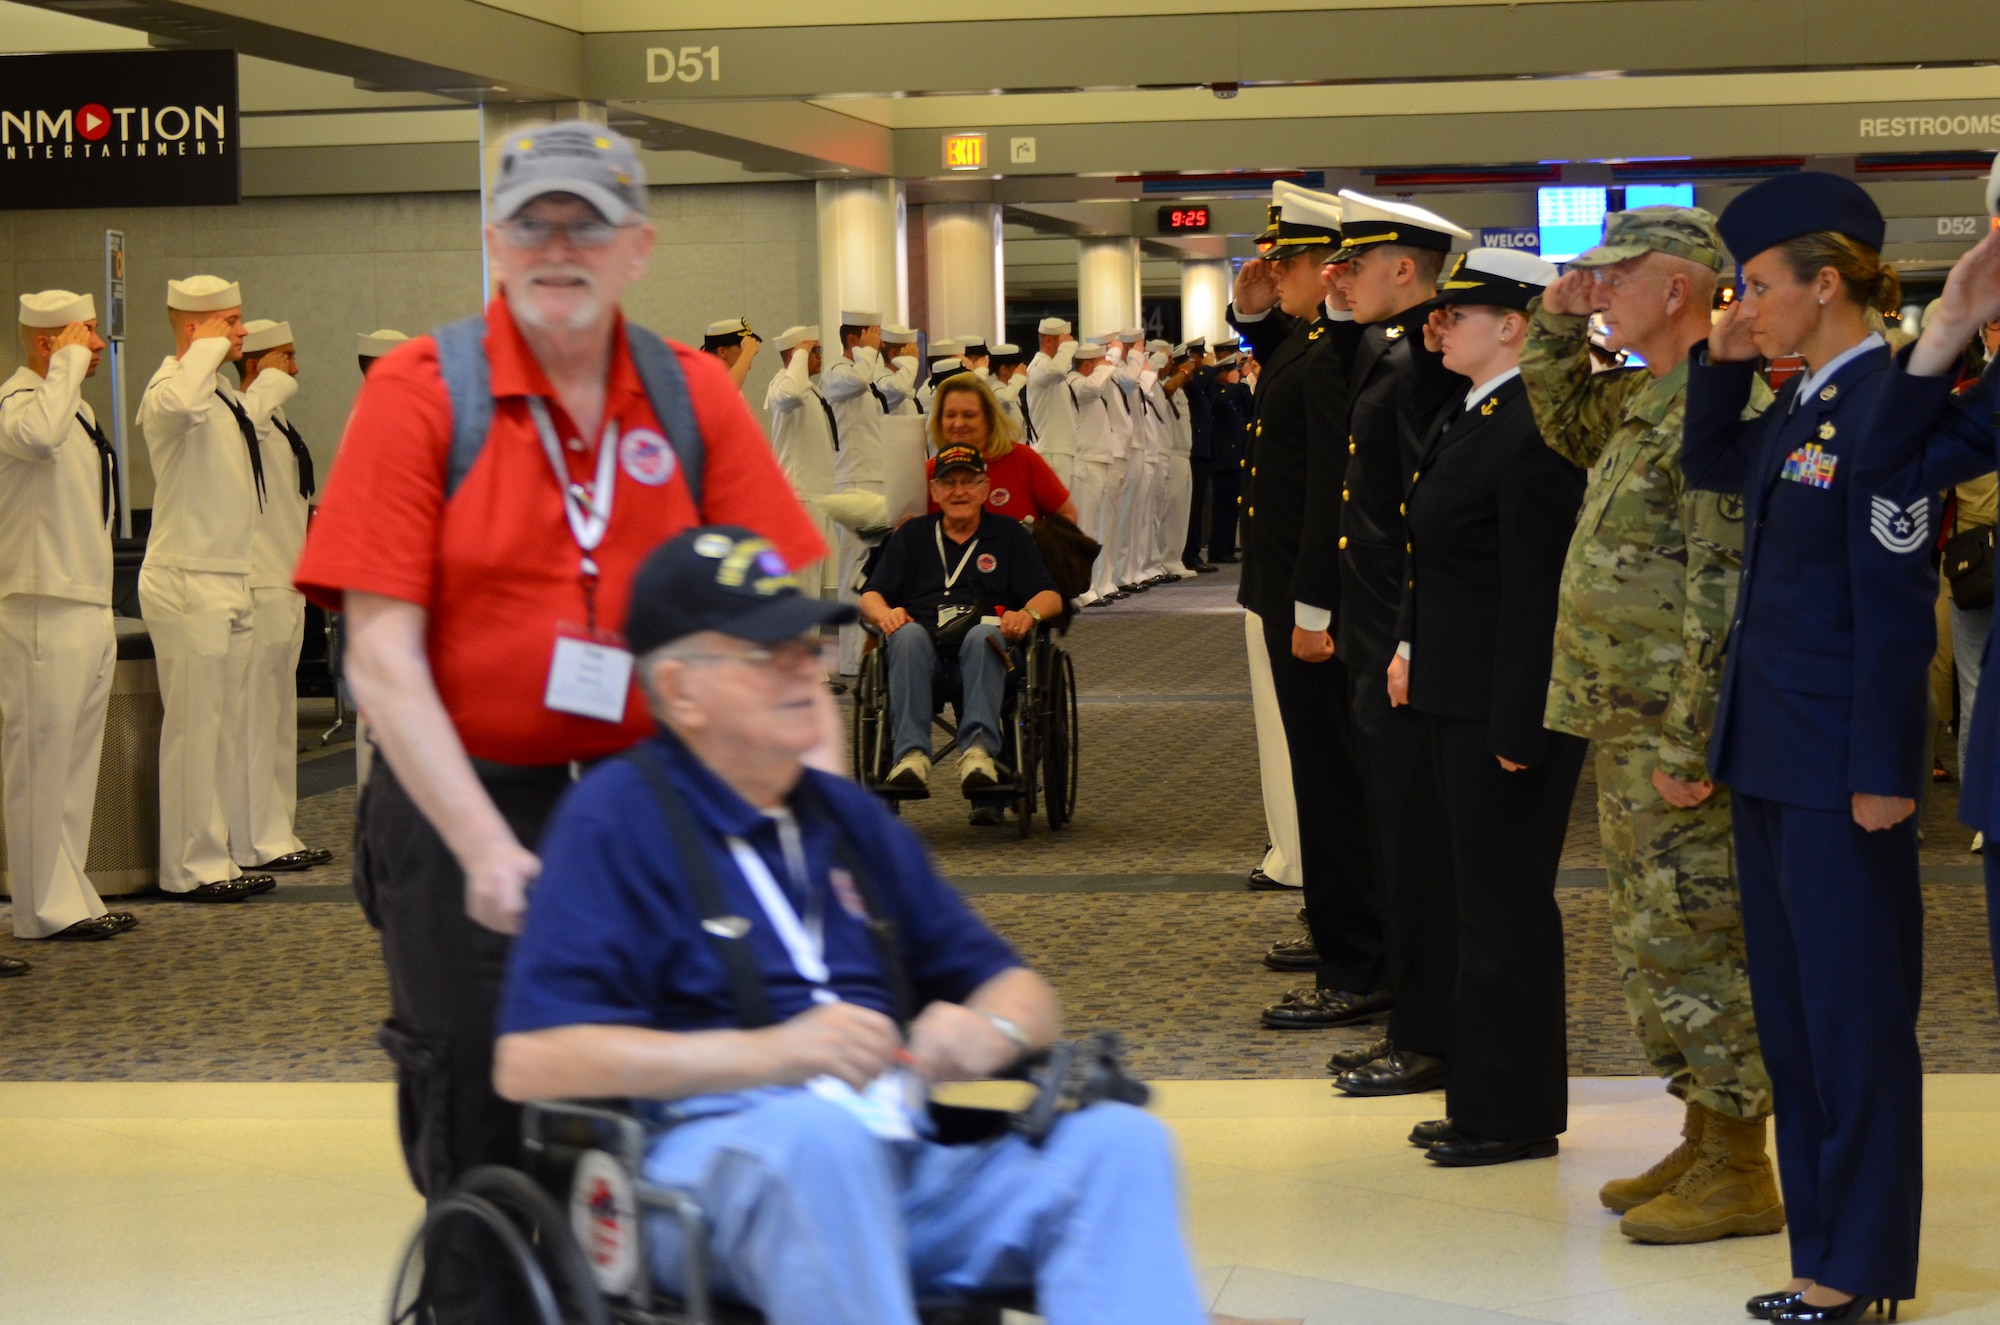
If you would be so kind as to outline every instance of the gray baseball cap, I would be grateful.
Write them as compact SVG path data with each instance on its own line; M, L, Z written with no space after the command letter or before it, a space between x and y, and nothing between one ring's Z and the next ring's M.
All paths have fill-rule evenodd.
M607 221L618 224L645 213L647 205L646 179L633 144L616 130L582 121L568 121L510 131L504 144L491 200L494 215L508 220L534 199L554 193L571 193L589 202Z

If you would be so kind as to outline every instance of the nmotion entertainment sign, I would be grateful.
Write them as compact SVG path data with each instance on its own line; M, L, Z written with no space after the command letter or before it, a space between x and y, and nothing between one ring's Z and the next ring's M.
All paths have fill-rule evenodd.
M0 209L237 204L241 197L240 136L235 53L229 51L126 51L76 54L0 56Z

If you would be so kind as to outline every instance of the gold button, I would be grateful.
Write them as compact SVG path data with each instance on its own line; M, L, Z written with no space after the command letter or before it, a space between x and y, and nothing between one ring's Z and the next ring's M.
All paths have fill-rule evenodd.
M1406 516L1407 514L1407 504L1399 504L1399 512Z
M1260 436L1262 431L1261 422L1256 425L1255 431L1255 435Z
M1246 512L1249 516L1254 517L1254 507L1247 507Z
M1354 442L1350 440L1349 450L1349 454L1352 455L1356 453L1356 447Z
M1255 467L1251 467L1249 471L1252 477L1256 476L1257 471Z
M1407 582L1407 587L1414 589L1414 580L1412 579Z
M1236 498L1236 502L1239 506L1243 504L1243 499L1242 495Z
M1351 499L1350 490L1344 487L1343 490L1343 502L1347 501Z
M1247 459L1239 460L1239 469L1247 468Z
M1414 550L1413 542L1406 542L1406 553L1410 553L1413 554Z
M1412 483L1416 482L1420 477L1420 471L1415 471L1412 475Z
M1346 536L1342 536L1339 540L1338 547L1343 550L1347 548L1349 539Z
M1350 447L1352 448L1356 440L1355 435L1350 434Z

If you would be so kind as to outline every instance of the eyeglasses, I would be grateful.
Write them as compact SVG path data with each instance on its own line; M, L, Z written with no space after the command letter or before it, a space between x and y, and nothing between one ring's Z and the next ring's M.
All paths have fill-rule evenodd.
M948 477L940 477L933 479L934 483L945 491L971 490L983 485L988 481L986 476L978 474L955 474Z
M625 227L596 218L562 222L536 217L523 216L510 219L501 223L499 229L511 246L529 250L545 248L560 233L570 246L579 249L597 249L611 244Z
M803 637L766 646L752 646L733 652L693 652L679 655L683 662L740 662L755 667L797 671L809 662L816 666L820 660L821 646L817 639Z

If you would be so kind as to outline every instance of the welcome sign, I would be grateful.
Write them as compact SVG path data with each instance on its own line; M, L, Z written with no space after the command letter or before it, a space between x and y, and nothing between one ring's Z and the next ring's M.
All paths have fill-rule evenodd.
M241 199L241 148L235 52L229 51L120 51L70 54L0 56L0 209L25 209L237 204Z

